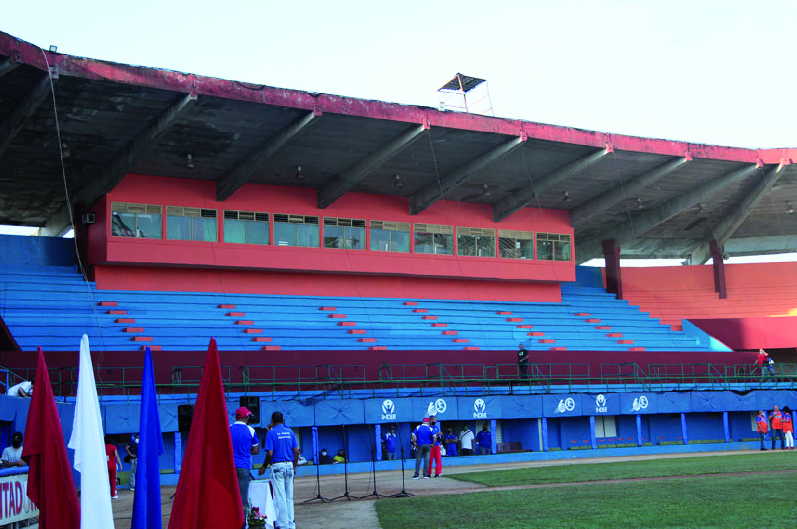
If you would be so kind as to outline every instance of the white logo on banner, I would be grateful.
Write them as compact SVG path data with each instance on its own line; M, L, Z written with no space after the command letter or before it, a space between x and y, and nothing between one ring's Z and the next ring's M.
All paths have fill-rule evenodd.
M647 408L649 404L648 398L644 394L639 397L634 399L632 406L633 411L639 411Z
M596 397L595 402L596 413L608 413L607 401L606 397L602 394L598 394Z
M575 400L571 397L558 401L557 410L560 413L570 412L574 411L576 405Z
M474 408L473 417L477 419L482 419L487 418L486 405L485 401L480 398L474 401Z
M435 401L430 402L427 408L427 416L438 415L444 414L447 408L447 404L445 400L440 398Z
M391 421L396 420L396 406L394 402L389 399L385 399L382 404L382 412L381 419L387 421Z

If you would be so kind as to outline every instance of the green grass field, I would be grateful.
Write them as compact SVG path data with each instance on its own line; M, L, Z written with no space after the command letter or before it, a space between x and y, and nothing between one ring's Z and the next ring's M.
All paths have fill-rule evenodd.
M643 461L629 461L610 463L578 464L496 471L487 471L446 474L446 477L483 484L492 487L554 483L558 483L652 477L780 470L797 470L797 454L790 452L778 452L769 454L762 454L659 459Z
M763 527L770 529L794 527L797 522L797 511L794 507L794 496L797 489L797 473L786 472L768 475L736 475L698 476L652 481L559 486L505 491L490 491L451 495L379 500L376 506L382 529L403 529L420 525L437 529L713 529L749 529ZM793 469L797 466L797 453L775 454L707 457L600 464L574 465L493 472L476 472L457 476L482 483L514 485L584 481L584 473L592 480L681 475ZM548 479L532 471L559 475L559 481ZM667 465L674 463L679 472L671 472ZM484 479L474 479L478 474L491 476ZM529 477L528 481L520 481L522 475Z

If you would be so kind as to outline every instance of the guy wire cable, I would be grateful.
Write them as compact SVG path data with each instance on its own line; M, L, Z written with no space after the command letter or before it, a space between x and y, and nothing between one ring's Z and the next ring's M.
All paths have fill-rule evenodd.
M77 239L76 227L74 223L74 214L71 202L64 159L62 136L53 80L52 69L46 52L39 46L39 49L42 54L47 69L47 73L53 107L54 121L58 147L61 177L64 188L65 204L69 221L73 231L73 243L76 258L80 272L84 280L84 284L92 300L92 306L91 315L95 322L95 326L98 330L97 336L90 337L90 344L92 338L98 339L102 347L103 352L108 349L104 339L104 329L98 317L96 310L97 304L96 289L92 289L89 283L85 267L80 254ZM98 360L102 360L103 356L102 354Z

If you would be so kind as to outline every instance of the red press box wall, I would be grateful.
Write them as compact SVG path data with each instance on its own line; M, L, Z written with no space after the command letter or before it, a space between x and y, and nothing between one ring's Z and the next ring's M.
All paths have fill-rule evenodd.
M265 246L223 243L122 238L110 236L110 202L115 201L208 208L219 210L219 241L223 240L221 212L228 209L389 221L574 234L566 211L524 208L501 223L494 222L490 205L439 201L420 215L408 215L406 198L350 192L327 209L317 209L315 189L300 187L247 184L225 202L215 201L215 182L137 175L128 175L96 208L98 222L89 229L89 260L93 264L98 287L103 289L166 290L324 295L551 301L560 301L558 282L575 280L574 261L564 262L378 252L369 250L351 250Z
M720 299L714 291L713 272L711 265L643 268L623 268L622 275L625 298L667 323L674 323L681 319L688 319L734 349L785 348L797 346L797 318L789 317L797 315L797 263L757 263L753 264L725 264L728 298Z

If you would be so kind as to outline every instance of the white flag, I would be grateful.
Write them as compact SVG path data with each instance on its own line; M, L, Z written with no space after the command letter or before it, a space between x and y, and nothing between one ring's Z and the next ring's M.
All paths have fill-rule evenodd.
M74 467L80 474L81 529L114 529L110 492L109 477L102 422L88 340L88 336L84 334L81 340L79 366L78 386L72 434L68 446L74 450Z

